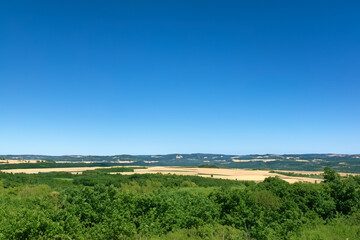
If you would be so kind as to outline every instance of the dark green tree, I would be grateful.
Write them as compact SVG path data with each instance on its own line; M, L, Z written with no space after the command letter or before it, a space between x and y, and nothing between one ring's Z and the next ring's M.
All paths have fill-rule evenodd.
M324 178L324 182L330 182L339 181L340 179L340 175L334 170L328 167L325 167L324 170L324 175L323 173Z

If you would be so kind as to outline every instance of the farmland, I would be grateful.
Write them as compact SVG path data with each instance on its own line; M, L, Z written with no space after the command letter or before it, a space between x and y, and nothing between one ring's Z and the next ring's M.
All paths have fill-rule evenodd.
M229 168L221 164L213 165L211 161L202 159L199 166L184 166L187 163L196 161L175 155L175 161L180 161L183 166L164 166L161 161L132 161L128 155L127 160L105 161L55 161L51 159L20 159L0 164L0 239L238 239L341 239L345 237L349 239L360 239L360 177L358 173L339 173L327 167L322 171L284 170ZM254 161L241 160L237 157L235 164L273 163L277 162L268 156L264 162L257 157ZM294 161L300 166L304 161Z
M159 173L164 174L168 174L185 175L225 179L245 181L252 181L259 182L263 181L266 177L274 177L276 176L290 183L299 182L299 181L315 183L321 180L308 177L300 176L289 176L277 173L273 173L269 170L261 170L239 169L217 168L209 168L187 167L159 167L139 167L135 168L130 172L120 172L112 171L113 167L104 168L98 167L79 167L57 168L43 168L35 169L37 168L23 169L10 169L2 170L3 172L12 173L23 173L32 174L54 172L69 172L73 174L81 174L85 171L100 169L108 169L108 172L114 174L155 174ZM314 174L314 172L310 172L302 171L303 175ZM321 172L316 172L316 175L321 176Z
M96 167L123 166L145 166L149 167L156 166L197 166L207 164L213 165L224 168L255 169L260 169L264 170L268 169L290 171L322 171L326 167L330 167L338 172L349 173L360 173L360 154L287 154L283 155L269 154L260 155L256 154L252 155L236 155L214 154L203 154L197 153L195 154L178 154L156 155L124 155L102 156L67 155L61 156L33 155L0 155L4 159L0 165L0 169L5 169L6 161L10 162L15 160L20 162L19 166L11 168L40 168L36 166L51 168L52 167L69 167L69 164L78 164L77 167ZM46 161L41 163L28 163L25 161Z
M246 175L245 170L213 168L156 167L146 168L113 168L83 169L82 175L69 172L53 172L38 174L10 173L0 172L0 239L220 239L306 239L359 239L360 227L360 196L359 192L360 184L359 176L350 176L342 177L330 168L324 170L324 182L317 183L299 182L291 184L280 178L289 176L262 171L258 171L260 178L251 179L257 181L237 181L222 178L227 174L235 174L232 178ZM256 176L255 171L248 171L249 176ZM200 177L209 174L214 177ZM176 172L183 175L168 174ZM164 174L154 174L160 172Z
M276 176L290 183L299 182L299 181L316 183L320 181L312 178L302 177L295 177L287 176L275 173L271 173L270 171L266 170L237 169L215 168L197 168L169 167L149 167L145 169L134 169L134 172L120 173L123 174L137 174L158 173L167 174L186 175L206 177L235 180L246 181L252 181L259 182L263 181L268 177L274 177Z

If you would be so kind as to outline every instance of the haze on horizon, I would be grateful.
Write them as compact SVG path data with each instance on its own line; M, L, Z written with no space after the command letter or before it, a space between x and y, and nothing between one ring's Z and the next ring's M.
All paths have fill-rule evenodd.
M283 153L359 153L360 145L360 30L360 2L304 1L299 2L279 1L205 1L107 1L103 2L73 1L36 1L1 1L0 9L0 154L93 155L195 153L249 154Z

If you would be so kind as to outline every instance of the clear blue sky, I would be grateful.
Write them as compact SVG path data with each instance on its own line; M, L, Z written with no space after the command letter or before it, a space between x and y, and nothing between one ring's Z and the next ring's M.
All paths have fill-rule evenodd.
M133 0L123 1L35 1L2 0L0 7L0 154L92 154L107 155L127 153L138 154L188 153L195 152L239 154L261 153L360 153L360 1L253 1L196 1L192 0L140 1Z

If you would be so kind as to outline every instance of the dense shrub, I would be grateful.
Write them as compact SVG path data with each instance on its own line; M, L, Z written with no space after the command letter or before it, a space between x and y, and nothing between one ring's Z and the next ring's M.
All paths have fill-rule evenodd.
M278 178L268 178L261 183L245 182L198 177L154 174L134 175L111 175L103 171L96 171L86 175L73 175L66 173L51 173L35 175L0 173L0 239L182 239L186 238L197 239L336 239L329 235L352 239L360 238L359 222L360 194L360 182L358 177L351 177L342 178L330 169L326 169L324 176L325 182L320 184L300 183L290 184Z

